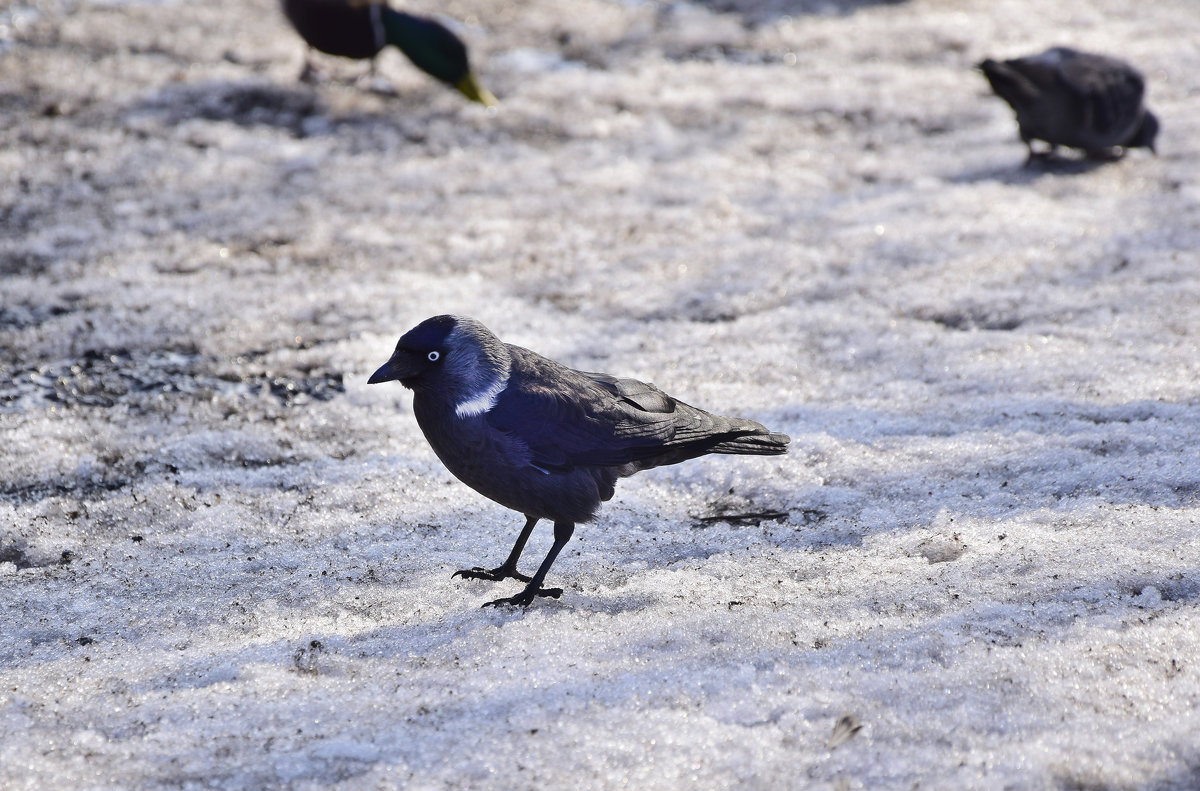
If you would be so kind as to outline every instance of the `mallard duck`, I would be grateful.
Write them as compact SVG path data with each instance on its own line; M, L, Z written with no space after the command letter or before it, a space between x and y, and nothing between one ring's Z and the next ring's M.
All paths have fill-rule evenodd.
M372 59L388 44L396 46L420 69L457 90L469 99L491 107L496 104L495 97L478 82L470 67L466 46L454 33L435 20L391 9L384 0L281 0L285 16L310 47L329 54L356 59Z
M1129 148L1146 147L1155 152L1154 143L1159 127L1158 118L1143 105L1144 77L1129 64L1115 58L1079 51L1065 47L1056 47L1037 55L1002 61L987 59L978 65L995 93L1015 109L1021 138L1029 150L1029 162L1036 158L1032 143L1035 138L1050 144L1050 155L1060 145L1084 150L1091 158L1117 159Z

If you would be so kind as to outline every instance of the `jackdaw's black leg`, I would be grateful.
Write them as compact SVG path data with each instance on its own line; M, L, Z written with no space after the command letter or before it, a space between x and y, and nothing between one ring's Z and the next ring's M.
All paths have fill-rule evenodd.
M562 594L562 588L542 588L541 586L548 572L559 553L569 540L574 530L574 522L554 522L554 542L546 557L533 577L522 591L514 596L487 602L482 606L497 606L503 604L518 606L528 606L537 596L557 598Z
M530 536L535 525L539 521L537 517L527 516L526 524L519 535L507 560L500 566L491 570L478 567L456 571L451 578L460 576L466 579L484 579L494 581L498 581L508 578L513 578L526 583L530 582L530 577L519 573L517 569L517 563Z

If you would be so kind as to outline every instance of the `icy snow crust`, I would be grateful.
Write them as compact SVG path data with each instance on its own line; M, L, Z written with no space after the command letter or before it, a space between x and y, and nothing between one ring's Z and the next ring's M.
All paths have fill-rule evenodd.
M361 64L322 59L332 78L314 89L296 82L303 50L271 0L146 2L21 2L0 14L0 787L8 789L603 789L1186 789L1200 787L1200 234L1200 7L1192 0L872 2L421 2L453 16L502 107L492 115L419 74L395 51L379 63L395 94L372 91ZM754 418L794 438L783 458L710 458L626 479L595 524L582 526L551 574L566 594L521 611L478 606L518 586L451 579L453 570L503 561L522 520L451 479L418 433L404 388L364 384L405 329L440 311L475 315L500 335L577 367L648 379L693 404ZM1157 159L1140 150L1117 164L1025 168L1013 119L971 65L1061 43L1121 55L1144 70L1163 129ZM540 525L522 567L531 571L550 543Z

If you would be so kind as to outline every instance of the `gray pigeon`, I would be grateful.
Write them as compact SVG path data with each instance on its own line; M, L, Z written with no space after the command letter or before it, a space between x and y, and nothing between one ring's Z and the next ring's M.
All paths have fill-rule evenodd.
M541 587L547 572L579 523L593 520L601 503L613 497L615 480L637 472L710 454L778 455L786 452L790 437L770 431L755 421L713 415L672 398L651 384L568 368L522 347L503 343L479 322L468 317L441 315L426 320L401 337L391 358L368 379L371 384L396 380L414 392L413 407L417 422L438 457L455 476L481 494L526 516L526 522L506 562L494 569L475 568L456 572L456 576L494 580L513 578L528 583L519 594L486 603L526 606L538 596L558 597L563 590ZM554 521L554 544L532 578L519 573L516 565L535 525L541 518Z
M995 93L1011 105L1016 113L1021 138L1030 150L1027 164L1037 157L1031 142L1036 139L1050 144L1050 156L1059 145L1081 149L1091 158L1117 159L1129 148L1146 147L1155 152L1154 143L1159 127L1158 119L1143 105L1144 79L1136 69L1121 60L1056 46L1038 55L1003 61L985 59L979 66Z

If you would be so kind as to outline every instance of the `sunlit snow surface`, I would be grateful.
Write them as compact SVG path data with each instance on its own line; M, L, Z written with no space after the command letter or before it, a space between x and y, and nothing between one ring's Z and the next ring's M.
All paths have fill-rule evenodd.
M18 789L427 789L446 788L1187 789L1200 787L1200 7L1193 0L828 2L731 0L710 5L602 0L412 3L453 17L501 108L492 114L419 74L394 50L380 60L381 94L359 64L324 58L321 86L297 83L304 50L271 1L131 2L20 2L0 16L0 787ZM475 315L501 336L577 367L648 379L692 404L756 419L794 438L785 458L712 457L624 480L596 523L581 526L551 574L565 594L522 611L479 607L518 586L451 579L453 570L502 561L522 520L453 480L422 439L403 387L364 384L406 328L441 311ZM1025 55L1056 43L1121 55L1144 70L1163 128L1157 158L1139 150L1117 164L1025 168L1012 114L971 67L983 57ZM522 565L531 571L550 543L542 524Z

